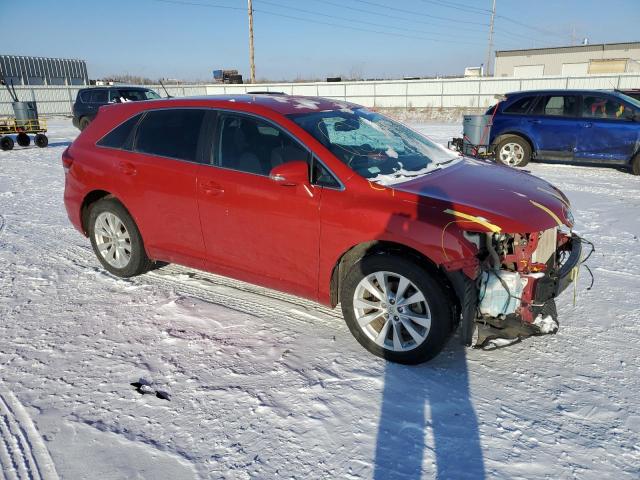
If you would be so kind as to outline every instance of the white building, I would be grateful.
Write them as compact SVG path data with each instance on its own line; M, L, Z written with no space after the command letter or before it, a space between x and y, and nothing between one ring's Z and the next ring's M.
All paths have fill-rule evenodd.
M640 72L640 42L628 43L591 44L575 46L518 50L510 50L496 51L494 77L537 77L557 75L566 76L579 76L592 74Z

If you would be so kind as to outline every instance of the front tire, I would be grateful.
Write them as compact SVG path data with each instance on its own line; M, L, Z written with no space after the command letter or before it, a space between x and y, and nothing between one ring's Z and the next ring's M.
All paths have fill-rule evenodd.
M506 137L498 143L495 152L496 161L504 165L514 167L523 167L527 165L531 159L532 155L532 150L530 144L523 138L515 135L511 135Z
M152 264L146 254L142 238L137 226L131 216L119 201L112 197L107 197L98 201L92 206L89 216L89 235L94 252L105 269L116 276L126 278L144 273L150 269Z
M430 360L438 354L445 344L451 330L452 308L449 299L437 277L415 263L403 257L386 254L377 254L364 257L351 268L342 283L340 297L343 314L350 331L361 345L375 355L401 364L416 364Z

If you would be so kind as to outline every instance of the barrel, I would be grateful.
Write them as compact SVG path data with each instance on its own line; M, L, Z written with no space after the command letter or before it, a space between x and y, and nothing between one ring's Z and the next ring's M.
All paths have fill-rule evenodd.
M13 108L16 120L18 123L25 122L38 119L38 115L36 102L32 101L20 101L16 102L13 102Z
M469 150L474 146L487 145L490 137L491 115L464 115L463 120L463 130L464 138L463 145L464 151L468 154L467 150Z

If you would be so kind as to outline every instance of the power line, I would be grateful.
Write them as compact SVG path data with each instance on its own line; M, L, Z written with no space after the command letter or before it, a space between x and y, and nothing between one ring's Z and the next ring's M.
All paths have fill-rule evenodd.
M259 4L265 4L273 6L310 14L327 18L342 20L372 26L399 30L407 32L412 32L421 34L424 33L424 29L422 30L413 29L402 26L398 26L387 24L382 24L353 18L327 14L285 5L267 0L255 0ZM454 39L458 39L460 35L456 34L453 36L448 35L440 36L443 38L447 37Z
M424 3L428 3L440 6L447 8L455 9L461 11L465 11L471 13L487 15L491 15L491 10L481 8L472 6L467 4L463 4L455 2L451 2L440 0L441 1L433 0L420 0Z
M414 15L442 20L449 21L457 23L461 23L477 25L488 26L488 23L477 22L462 20L455 18L438 16L415 11L402 9L379 3L368 0L353 0L361 3L366 4L380 8L390 9L394 11L402 12Z
M394 32L368 29L351 25L343 25L291 15L269 11L267 10L254 8L253 12L272 16L291 19L311 23L346 29L397 37L402 37L412 39L424 40L441 43L444 42L450 43L450 40L435 38L430 38L422 36L410 35ZM236 10L245 12L245 8L216 5L185 0L153 0L153 1L178 5L193 6L211 8L222 8ZM456 41L457 44L477 45L477 42L472 42Z
M339 3L334 2L330 0L314 0L326 4L362 13L366 13L371 15L380 16L388 19L389 18L397 19L406 22L418 23L426 25L432 25L441 29L444 25L440 23L435 23L423 20L417 20L414 15L413 18L409 18L392 14L387 12L379 12L368 9L355 7ZM465 27L465 30L483 32L486 30L469 27ZM460 34L456 31L456 35Z

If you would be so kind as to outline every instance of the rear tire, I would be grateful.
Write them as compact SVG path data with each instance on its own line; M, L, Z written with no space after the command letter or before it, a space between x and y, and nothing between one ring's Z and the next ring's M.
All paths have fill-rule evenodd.
M79 128L82 132L90 123L90 120L86 117L82 117L79 122Z
M633 175L640 175L640 153L636 154L632 161L631 166L631 171Z
M106 197L97 201L91 208L89 215L89 235L94 252L105 269L117 276L126 278L146 273L152 266L152 262L146 254L142 237L133 219L121 203L113 197Z
M4 151L8 151L13 149L14 147L14 142L12 138L8 136L5 136L0 138L0 149Z
M343 315L352 334L362 346L375 355L401 364L415 364L427 361L436 356L444 346L451 331L452 309L449 298L437 276L404 257L387 254L377 254L364 257L352 266L342 283L340 297ZM379 278L384 282L385 288L380 288Z
M31 139L26 133L22 132L17 135L17 141L18 145L22 147L26 147L30 145Z
M40 133L35 135L34 140L35 145L39 147L40 148L44 148L48 146L48 137L45 135Z
M495 157L496 161L504 165L514 167L523 167L527 165L531 159L532 155L532 150L528 141L521 137L516 135L509 135L499 142L495 150Z

